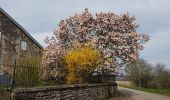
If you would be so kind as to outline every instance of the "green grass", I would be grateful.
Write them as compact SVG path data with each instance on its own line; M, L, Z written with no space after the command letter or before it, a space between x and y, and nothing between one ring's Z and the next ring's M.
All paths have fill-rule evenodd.
M161 89L147 88L140 88L133 85L127 85L118 83L118 86L132 89L143 91L153 93L164 95L166 95L170 96L170 88L168 89Z
M10 87L4 86L0 86L0 92L3 91L9 91L10 89Z

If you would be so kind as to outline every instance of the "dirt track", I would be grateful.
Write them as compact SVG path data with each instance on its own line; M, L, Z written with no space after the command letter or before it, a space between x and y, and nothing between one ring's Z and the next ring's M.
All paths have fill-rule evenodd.
M126 88L120 87L118 88L119 94L117 97L115 97L108 100L170 100L170 96L165 96L157 94L150 93L136 90Z

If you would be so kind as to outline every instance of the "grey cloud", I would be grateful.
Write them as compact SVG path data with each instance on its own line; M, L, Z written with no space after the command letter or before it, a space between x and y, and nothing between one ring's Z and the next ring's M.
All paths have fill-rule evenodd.
M170 69L170 52L169 54L170 48L170 42L169 44L170 40L169 41L170 34L170 30L165 31L159 32L157 33L152 35L151 40L150 42L145 45L145 49L142 51L141 52L141 57L148 60L149 61L153 63L157 63L159 62L167 64L167 65Z

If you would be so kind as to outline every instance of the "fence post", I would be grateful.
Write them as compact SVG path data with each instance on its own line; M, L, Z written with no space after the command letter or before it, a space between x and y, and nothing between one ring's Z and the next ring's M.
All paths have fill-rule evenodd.
M12 78L12 89L14 89L15 85L15 72L17 65L16 64L16 60L15 60L13 73Z
M11 81L11 87L10 100L12 100L12 92L15 86L15 72L17 64L16 66L16 60L15 60L13 68L12 76Z

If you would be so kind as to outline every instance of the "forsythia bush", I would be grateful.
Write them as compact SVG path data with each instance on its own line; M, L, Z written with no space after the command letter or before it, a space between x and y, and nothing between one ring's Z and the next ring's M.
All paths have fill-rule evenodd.
M66 54L65 58L67 66L68 73L67 78L67 82L70 83L82 83L86 82L89 76L98 65L100 62L101 55L99 51L95 49L90 46L85 46L83 47L79 47L73 48L68 52L70 53Z

